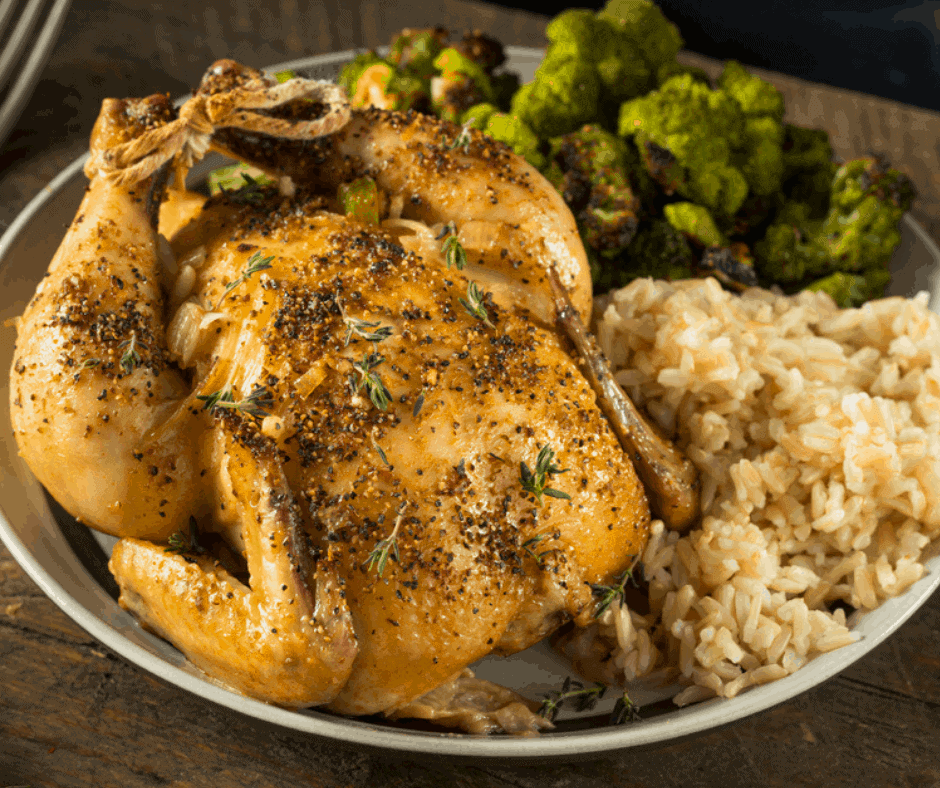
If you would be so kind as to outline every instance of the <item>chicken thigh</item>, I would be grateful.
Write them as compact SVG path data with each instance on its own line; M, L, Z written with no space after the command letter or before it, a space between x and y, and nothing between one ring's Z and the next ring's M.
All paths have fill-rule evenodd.
M179 271L164 295L155 219L161 169L128 186L103 169L91 172L91 187L50 269L20 322L11 386L13 424L22 455L53 495L82 522L121 537L110 562L125 606L178 647L203 671L243 693L289 707L325 704L337 713L357 715L408 709L445 684L466 688L465 667L488 653L508 654L526 648L568 621L587 625L597 608L591 590L631 566L648 536L649 510L643 487L555 322L548 271L554 263L580 311L590 309L584 258L570 214L541 176L501 146L480 142L455 150L454 126L371 110L323 142L276 143L245 131L214 132L212 144L289 175L295 183L217 195L171 241ZM164 99L106 102L92 138L92 152L126 143L174 121ZM335 188L366 173L375 178L387 204L413 207L379 224L341 214ZM438 232L447 221L466 243L469 265L450 268ZM224 63L211 69L202 94L217 95L233 67ZM495 713L483 729L518 729ZM258 72L241 71L242 79L267 83ZM437 164L421 170L430 149Z

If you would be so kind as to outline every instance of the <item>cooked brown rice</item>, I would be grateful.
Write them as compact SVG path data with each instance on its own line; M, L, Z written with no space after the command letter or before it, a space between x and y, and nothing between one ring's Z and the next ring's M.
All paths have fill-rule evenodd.
M726 292L712 279L670 283L643 279L609 295L599 307L596 332L622 387L678 442L700 471L704 485L702 522L686 536L668 531L657 521L642 558L642 571L649 584L650 613L643 616L624 607L608 609L598 621L598 635L613 647L603 669L611 682L677 674L686 687L674 700L681 705L714 696L732 697L747 687L783 678L815 656L856 640L837 601L865 610L905 591L923 575L922 550L940 531L940 319L928 310L926 293L912 300L891 298L840 311L827 295L805 292L789 298L754 288L740 297Z

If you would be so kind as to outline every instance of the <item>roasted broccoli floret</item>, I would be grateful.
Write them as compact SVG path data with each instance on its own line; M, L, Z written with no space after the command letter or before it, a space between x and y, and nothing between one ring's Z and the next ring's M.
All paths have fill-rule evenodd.
M830 192L830 210L823 221L810 219L811 207L804 203L789 202L756 249L761 274L765 279L799 286L815 280L821 280L819 287L831 292L836 287L843 301L851 295L853 304L863 295L866 299L880 293L889 279L885 273L887 264L900 239L898 223L914 197L914 190L907 176L889 168L882 158L868 157L847 162L837 170ZM831 279L833 273L857 274L862 278L858 281L844 277Z
M651 277L669 280L685 279L695 275L696 255L684 235L662 220L654 220L642 226L625 254L614 263L606 264L594 287L599 290L606 286L622 286L639 277Z
M835 273L817 280L806 285L805 289L813 291L820 291L828 293L841 308L858 306L869 300L882 297L886 286L890 283L891 275L887 268L876 268L861 274L855 274L840 272Z
M545 174L569 206L578 223L584 243L602 257L609 258L618 255L630 244L638 227L640 203L626 175L626 146L622 140L596 126L588 125L579 131L551 140L550 162Z
M489 77L482 67L454 48L447 48L442 51L434 61L434 66L440 71L440 75L431 79L431 95L432 105L436 113L443 119L456 122L466 110L479 103L493 103L495 98L493 88Z
M548 138L562 135L576 130L596 117L600 92L600 80L592 64L587 61L563 55L553 56L551 47L536 72L534 81L523 85L512 98L511 113L519 117L541 138Z
M428 79L435 74L434 61L446 45L449 34L446 29L439 27L431 29L403 29L393 40L386 60L398 69L406 71L421 78Z
M491 76L491 82L493 89L495 105L502 111L509 111L511 106L512 98L519 89L521 84L520 79L518 74L514 72L505 72Z
M676 191L705 206L715 214L732 215L738 210L748 193L748 185L743 172L732 164L732 153L744 145L744 119L738 104L721 91L713 91L687 74L670 78L659 90L622 104L618 126L621 135L631 137L643 157L649 156L651 150L665 161L671 156L682 170L681 174L676 170ZM666 152L649 147L649 142Z
M783 179L783 191L788 199L806 203L810 206L812 218L823 218L829 210L829 198L831 183L837 167L833 160L833 151L826 130L806 129L785 123L784 128L783 159L784 168Z
M542 169L547 161L540 149L540 141L533 131L518 117L500 112L496 106L484 103L473 106L461 116L460 122L466 126L478 129L508 146L516 153L522 156L537 169Z
M470 60L478 64L486 73L490 74L505 62L506 58L502 44L496 39L489 36L479 30L475 30L471 33L465 33L461 41L453 47Z
M711 88L711 81L708 75L703 69L696 67L682 65L676 61L670 61L659 67L656 71L655 86L660 87L669 79L675 76L688 75L695 80Z
M651 74L655 75L662 66L676 59L676 55L683 45L683 41L677 27L666 18L655 4L649 0L610 0L597 16L603 19L607 19L626 32L630 39L635 42Z
M718 80L718 87L729 95L741 108L743 113L749 117L771 117L781 122L784 112L784 103L782 94L772 85L749 73L736 61L726 61L724 69Z
M830 211L821 228L822 241L829 257L837 263L834 267L843 270L858 271L886 264L900 241L898 225L904 213L909 210L915 193L912 183L905 175L888 167L884 159L879 157L866 157L847 162L838 169L834 178L830 198Z
M758 278L754 268L754 261L747 246L742 243L737 243L727 247L714 247L706 250L698 263L696 275L703 276L713 276L727 288L739 292L749 287L758 285Z
M705 207L688 202L668 203L664 208L664 214L667 221L672 227L686 235L694 244L700 247L719 247L727 245L727 241L716 225L713 218Z

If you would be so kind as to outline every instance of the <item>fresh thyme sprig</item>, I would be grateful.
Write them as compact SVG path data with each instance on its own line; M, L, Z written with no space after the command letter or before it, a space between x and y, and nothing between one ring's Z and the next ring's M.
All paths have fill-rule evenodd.
M524 461L520 461L520 480L522 488L536 497L540 506L544 503L541 496L546 495L553 498L570 500L571 496L565 492L546 486L549 477L567 472L569 469L562 469L553 463L554 452L547 444L540 449L537 456L534 473Z
M100 359L96 358L89 358L84 360L79 366L79 370L87 369L96 367L101 363Z
M368 572L375 568L380 578L390 557L400 564L400 556L397 541L399 528L404 517L404 503L397 509L397 516L392 530L389 536L379 541L370 553L363 565Z
M260 251L255 253L247 260L247 265L238 278L226 285L225 289L215 306L213 310L217 311L228 294L242 283L247 281L254 274L272 267L271 263L274 259L274 256L263 257Z
M207 395L197 395L197 399L204 402L204 409L211 411L218 409L229 409L238 411L261 418L269 415L267 409L271 406L273 399L271 392L264 386L255 386L251 393L240 400L236 401L230 386Z
M118 350L124 350L120 360L120 365L126 374L130 374L141 362L141 357L137 347L146 349L146 345L138 341L136 336L136 332L131 332L130 338L123 341L118 345Z
M377 343L389 338L394 333L394 329L390 326L382 326L380 321L376 321L372 322L361 319L348 316L344 313L343 318L346 328L346 332L344 344L348 346L354 335L371 342Z
M448 150L454 150L462 146L464 149L464 153L468 153L472 138L470 132L472 121L463 125L461 130L448 147Z
M541 552L536 552L535 547L537 545L545 538L545 534L539 534L525 541L522 545L522 549L534 559L540 566L545 556L556 551L553 549L546 550Z
M621 606L624 602L626 584L633 581L631 569L627 569L616 577L614 584L609 585L592 584L591 586L594 596L599 597L600 601L598 608L595 613L595 618L600 617L618 598Z
M373 446L380 457L382 461L387 467L392 468L391 464L389 461L385 452L381 446L373 440Z
M266 196L265 191L265 186L269 185L273 182L269 179L256 179L246 172L242 172L241 177L244 183L240 188L226 190L223 186L222 191L229 200L238 204L244 204L257 205L263 202Z
M463 271L467 264L467 250L463 248L463 244L457 239L457 229L452 229L452 235L448 235L441 247L448 269L452 266L459 271ZM453 221L449 225L445 225L445 229L449 227L453 228Z
M488 313L483 303L485 295L481 289L473 281L469 281L467 289L467 298L458 298L459 302L470 315L481 321L490 328L495 328L489 317Z
M574 681L570 677L566 678L560 691L554 691L545 696L539 709L539 715L551 721L555 720L559 711L566 701L573 701L577 711L585 711L592 710L603 696L607 688L604 684L597 683L594 687L586 688L580 681Z
M353 363L353 367L360 377L355 386L356 393L365 387L372 402L379 410L386 411L391 401L391 395L378 374L372 370L379 365L386 359L377 353L364 354L361 361Z
M199 544L198 537L198 530L195 517L191 516L189 520L189 531L188 535L180 531L173 533L168 540L168 547L165 548L165 552L180 555L200 555L206 553L206 549Z
M625 690L617 701L609 719L609 724L614 725L620 725L629 722L635 722L641 720L639 709L632 701Z

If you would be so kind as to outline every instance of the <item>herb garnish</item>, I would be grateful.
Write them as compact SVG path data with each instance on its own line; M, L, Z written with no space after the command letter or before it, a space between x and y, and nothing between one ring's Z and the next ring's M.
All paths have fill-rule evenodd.
M550 487L545 487L549 476L566 473L569 469L562 469L553 463L554 452L547 444L540 449L537 456L535 471L531 471L524 461L520 461L520 480L522 488L536 497L540 506L544 503L541 496L546 495L553 498L570 500L571 496L564 492Z
M525 541L521 546L523 550L531 556L540 567L546 556L561 551L556 548L551 548L537 553L534 548L539 543L545 538L545 534L539 534ZM557 539L561 534L555 533L553 537Z
M600 598L600 603L594 617L598 618L610 607L613 602L619 599L620 605L624 604L625 587L628 581L632 581L632 569L627 569L616 578L614 584L609 586L596 584L591 585L592 591L594 595Z
M472 141L472 138L470 132L472 121L463 125L463 126L460 132L454 139L447 149L452 150L462 146L464 149L464 153L469 153L469 147Z
M240 173L245 185L235 189L227 190L221 186L221 190L227 199L237 204L244 204L257 205L264 201L266 196L265 191L265 187L271 183L270 179L256 179L246 172Z
M554 691L545 696L537 714L553 722L556 718L559 711L566 701L573 700L576 711L588 711L596 707L597 703L603 696L607 688L604 684L597 683L593 688L585 688L583 684L568 677L564 681L561 691Z
M348 346L354 334L355 335L370 342L377 343L383 341L391 336L395 332L391 326L382 326L380 321L371 322L361 319L348 316L344 312L343 320L346 327L346 332L344 345Z
M383 362L385 358L377 353L364 354L361 361L353 363L353 368L361 375L355 386L356 393L364 387L366 389L372 402L379 410L386 411L391 400L391 395L379 376L372 370Z
M255 386L251 393L240 400L236 401L230 387L205 395L197 395L197 399L204 402L204 409L211 411L225 408L238 411L261 418L269 415L266 409L271 406L273 399L271 392L264 386Z
M200 555L206 553L206 549L199 544L198 539L198 531L195 517L191 516L189 520L189 534L187 535L180 531L173 533L168 540L168 546L163 552L181 555Z
M425 400L425 393L422 389L415 401L413 408L413 418L417 418L423 407Z
M136 336L136 332L131 332L130 338L121 342L117 348L125 350L120 360L120 365L126 374L130 374L141 362L141 358L137 346L146 349L146 345L139 343Z
M455 225L452 222L445 226L444 231L449 231L450 233L444 241L441 251L445 256L448 269L454 266L458 270L463 270L468 261L465 249L457 237Z
M79 370L91 368L98 366L102 362L97 358L88 358L83 361L79 366Z
M382 576L389 557L400 563L400 557L397 542L398 530L403 519L405 504L398 506L398 515L392 530L389 536L379 541L370 553L363 565L367 571L376 568L378 576Z
M379 455L384 464L388 467L392 467L382 447L373 440L373 446Z
M609 720L609 724L616 725L620 725L629 722L641 721L638 707L632 701L625 690L617 701Z
M458 298L459 302L470 315L481 321L490 328L495 328L489 317L488 313L483 303L485 295L473 281L469 281L467 289L467 298Z
M270 263L274 260L274 256L263 257L260 251L255 253L247 260L247 266L238 278L226 285L225 289L215 306L213 310L217 311L227 295L241 284L246 281L254 274L272 267Z

